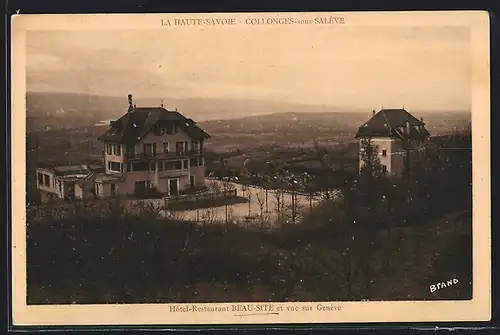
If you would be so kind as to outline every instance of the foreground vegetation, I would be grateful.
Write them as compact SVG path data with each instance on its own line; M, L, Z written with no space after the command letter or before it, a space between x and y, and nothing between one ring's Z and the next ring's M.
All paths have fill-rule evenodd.
M58 217L57 208L35 216L28 211L27 230L28 304L79 303L206 302L237 301L279 301L439 299L470 299L472 295L472 227L471 150L453 150L453 148L471 148L470 129L445 138L428 152L426 161L397 183L384 176L377 161L376 148L367 143L366 166L360 178L345 177L341 189L343 196L339 199L326 197L310 216L295 224L284 224L273 230L227 224L200 225L162 217L155 211L145 208L135 214L125 212L119 203L110 203L106 210L92 210L82 207L69 216ZM459 280L457 285L431 293L428 286L455 278ZM322 165L327 170L331 165L325 155L318 155ZM328 179L324 179L324 188L329 189Z

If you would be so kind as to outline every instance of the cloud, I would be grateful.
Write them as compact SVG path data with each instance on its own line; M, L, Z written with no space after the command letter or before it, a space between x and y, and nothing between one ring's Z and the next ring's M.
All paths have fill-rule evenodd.
M470 87L470 63L468 30L458 27L397 28L391 27L365 27L333 28L277 27L271 30L254 28L214 30L209 33L194 29L143 31L84 31L30 32L28 38L28 62L27 66L28 88L35 87L58 91L63 90L108 95L124 95L131 91L143 96L237 98L258 99L267 98L306 103L356 105L378 105L384 101L393 104L412 103L423 108L426 104L445 106L469 105Z

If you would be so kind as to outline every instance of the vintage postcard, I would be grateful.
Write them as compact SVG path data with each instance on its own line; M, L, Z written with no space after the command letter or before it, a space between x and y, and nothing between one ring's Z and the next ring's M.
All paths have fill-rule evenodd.
M452 11L444 12L355 12L63 15L16 15L12 17L12 285L14 325L168 325L487 321L491 318L490 219L490 139L489 18L486 12Z

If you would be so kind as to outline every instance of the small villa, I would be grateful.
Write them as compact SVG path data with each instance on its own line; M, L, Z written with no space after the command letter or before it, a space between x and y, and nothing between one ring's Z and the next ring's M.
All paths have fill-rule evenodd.
M422 118L419 120L404 109L383 109L377 112L373 109L371 118L360 126L355 137L360 141L360 152L359 169L361 170L363 163L361 157L363 148L361 144L363 140L369 139L378 149L378 153L382 167L390 176L401 176L408 172L410 167L414 163L419 162L423 156L424 145L430 135L426 128Z

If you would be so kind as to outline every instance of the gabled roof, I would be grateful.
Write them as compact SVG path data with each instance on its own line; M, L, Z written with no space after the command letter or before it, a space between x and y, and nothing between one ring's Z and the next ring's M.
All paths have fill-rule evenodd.
M109 129L102 135L97 138L100 140L114 141L127 144L133 144L139 141L152 130L154 126L158 121L171 122L185 131L190 138L200 140L210 138L208 134L196 125L194 121L185 117L177 111L169 111L161 107L134 107L131 111L125 114L117 120L113 122Z
M382 109L359 128L356 135L356 138L363 137L383 137L421 139L430 136L429 132L425 128L425 123L422 121L416 118L404 109ZM409 134L406 134L407 128L406 130L407 122L409 127Z

